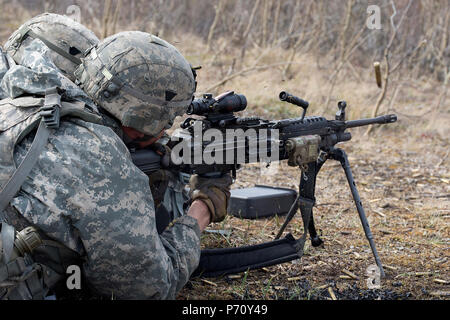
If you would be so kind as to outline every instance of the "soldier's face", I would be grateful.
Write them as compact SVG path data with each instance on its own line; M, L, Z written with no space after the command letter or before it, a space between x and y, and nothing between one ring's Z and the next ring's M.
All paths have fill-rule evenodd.
M122 129L125 135L130 139L131 139L131 143L138 146L140 148L144 148L154 143L161 138L164 133L165 129L164 129L156 136L150 136L143 133L135 129L130 127L122 126Z

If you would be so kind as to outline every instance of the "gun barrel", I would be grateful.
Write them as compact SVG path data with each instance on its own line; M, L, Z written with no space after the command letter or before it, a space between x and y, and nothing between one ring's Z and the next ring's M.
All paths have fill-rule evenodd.
M382 124L393 123L397 121L397 116L394 114L390 114L388 115L384 115L373 118L354 120L346 121L345 124L347 128L351 128L373 124Z

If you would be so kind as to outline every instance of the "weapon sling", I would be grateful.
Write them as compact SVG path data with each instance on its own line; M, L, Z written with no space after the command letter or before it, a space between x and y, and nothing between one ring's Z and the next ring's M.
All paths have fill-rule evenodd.
M302 257L307 232L305 231L302 237L296 240L291 234L287 234L285 238L254 245L231 248L205 249L201 250L201 253L199 265L192 275L192 277L216 277L260 268L291 261ZM158 233L161 234L170 222L170 213L161 205L157 208L156 217L156 221ZM290 210L298 210L297 199ZM310 223L304 220L304 228Z
M260 268L291 261L302 257L310 223L312 208L312 204L304 201L300 194L290 208L288 215L296 212L300 206L307 209L301 210L304 231L302 237L297 240L289 233L284 239L279 239L261 244L234 248L216 249L205 249L201 251L200 262L198 268L194 271L193 276L212 277L241 272Z
M201 251L200 262L198 267L194 272L192 276L212 277L216 277L274 265L300 258L303 254L303 248L305 241L303 237L297 240L289 233L284 239L280 239L256 245L233 248L209 249L205 249Z

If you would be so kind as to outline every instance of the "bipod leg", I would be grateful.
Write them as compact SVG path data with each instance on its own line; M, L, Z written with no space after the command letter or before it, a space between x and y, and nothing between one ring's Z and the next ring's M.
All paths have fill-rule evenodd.
M314 217L312 209L315 204L315 190L316 180L318 173L327 159L323 157L319 157L317 162L308 164L307 171L302 173L300 184L300 194L301 198L299 206L303 216L309 216L308 229L313 247L317 247L321 245L323 241L317 234L314 221Z
M275 238L276 239L280 238L286 227L300 207L300 209L305 228L305 233L308 229L311 237L312 244L315 248L323 243L323 242L318 236L315 228L312 209L315 203L315 196L314 198L316 177L318 172L325 161L325 160L320 159L316 162L310 163L307 166L306 171L302 169L298 195L291 207L283 224Z
M275 239L279 239L287 226L297 211L300 198L300 194L299 194L292 204L290 209L283 224L278 233L275 237Z
M370 229L361 200L355 184L351 170L347 156L344 150L337 148L329 152L329 156L333 159L339 161L345 172L357 210L366 236L368 240L374 257L377 265L379 267L381 276L385 277L384 270L374 243L373 236Z

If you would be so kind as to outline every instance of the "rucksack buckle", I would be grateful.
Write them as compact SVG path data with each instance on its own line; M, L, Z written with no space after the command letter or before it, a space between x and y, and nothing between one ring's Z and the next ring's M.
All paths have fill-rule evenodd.
M45 90L45 99L44 106L40 110L40 114L44 122L49 129L55 129L59 127L60 121L61 96L61 94L65 91L57 87L53 87Z

